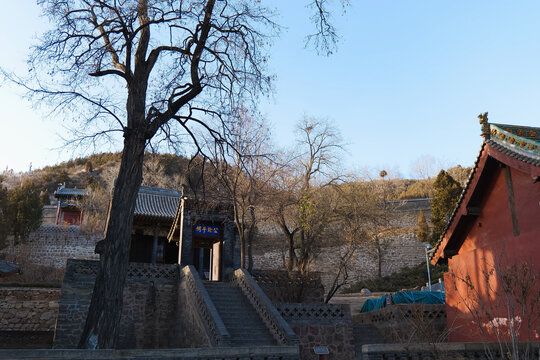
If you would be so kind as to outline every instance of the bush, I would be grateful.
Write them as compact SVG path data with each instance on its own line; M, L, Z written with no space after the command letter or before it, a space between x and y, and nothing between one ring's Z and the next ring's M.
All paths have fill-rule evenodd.
M427 282L427 271L426 264L422 263L412 268L406 268L399 272L391 275L379 278L371 279L358 282L343 291L343 293L355 293L359 292L364 288L366 288L373 292L394 292L406 289L418 289ZM444 274L448 269L447 265L438 265L430 267L432 282L438 281L436 279L442 278Z
M40 226L42 219L42 207L40 197L40 186L35 182L29 179L25 179L21 185L7 191L7 203L3 204L2 217L2 226L7 233L14 236L16 243L26 239L29 233L35 230Z

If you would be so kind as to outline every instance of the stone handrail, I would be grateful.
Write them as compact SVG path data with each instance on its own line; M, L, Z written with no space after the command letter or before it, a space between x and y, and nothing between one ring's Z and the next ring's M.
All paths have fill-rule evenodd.
M419 316L419 312L422 312L422 318L431 320L436 319L446 319L446 306L443 304L394 304L390 306L368 312L358 314L354 316L355 323L366 324L383 324L387 325L391 322L397 322Z
M127 281L130 282L138 281L149 282L147 281L174 283L178 283L178 266L171 264L130 263L129 263L127 275ZM67 272L72 276L78 278L84 277L95 278L99 269L99 261L92 260L67 259Z
M187 295L192 303L193 307L197 310L198 315L203 322L211 341L211 346L228 346L230 343L230 335L223 322L218 312L196 270L192 265L188 265L182 268L182 277L187 286Z
M281 316L273 304L264 293L246 270L240 268L235 271L232 281L239 286L241 290L258 314L277 342L281 345L298 345L298 339L296 335L285 320Z
M327 323L350 322L351 320L350 312L346 310L343 305L336 304L314 303L276 303L275 306L283 318L288 321L318 323L316 324Z

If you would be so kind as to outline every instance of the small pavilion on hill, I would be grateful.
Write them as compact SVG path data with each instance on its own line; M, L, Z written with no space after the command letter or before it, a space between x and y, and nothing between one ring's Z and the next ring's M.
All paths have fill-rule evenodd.
M64 183L59 189L55 191L54 196L57 200L57 206L56 225L75 225L79 226L82 224L84 216L84 207L83 203L85 198L89 195L89 191L85 189L66 188Z
M458 342L507 341L512 330L521 341L540 341L540 304L537 300L540 289L540 201L540 128L487 123L487 113L479 116L484 140L473 170L444 233L434 250L431 260L432 264L448 261L448 272L445 277L448 328L450 341Z

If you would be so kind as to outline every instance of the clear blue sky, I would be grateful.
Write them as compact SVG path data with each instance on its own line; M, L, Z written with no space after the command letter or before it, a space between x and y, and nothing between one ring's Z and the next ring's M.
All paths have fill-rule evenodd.
M469 166L475 161L481 143L480 128L475 115L488 110L490 122L540 126L540 1L420 1L354 0L342 17L339 8L334 17L341 37L337 51L332 57L321 57L303 47L304 38L312 29L304 0L280 1L261 0L279 7L281 14L277 21L286 28L273 48L269 67L277 76L274 98L264 101L260 106L271 122L275 142L281 146L292 146L294 142L294 124L305 115L326 118L340 130L349 149L342 162L347 169L390 169L408 177L412 165L419 159L428 156L447 166L458 164ZM42 109L32 109L30 104L16 95L17 91L9 84L0 84L0 169L27 170L31 161L34 168L56 163L80 155L53 149L61 145L58 135L64 133L62 125L51 118L42 121ZM6 2L0 15L0 48L3 54L0 65L8 70L25 71L25 59L34 35L46 27L33 0L22 0L15 2Z

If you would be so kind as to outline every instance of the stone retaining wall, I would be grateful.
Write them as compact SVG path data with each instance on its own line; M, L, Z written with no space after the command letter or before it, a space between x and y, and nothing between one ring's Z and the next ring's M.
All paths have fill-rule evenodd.
M177 334L178 315L177 317L178 269L176 265L140 264L130 263L127 280L124 289L123 309L121 321L119 347L124 349L161 348L183 347L182 339ZM59 306L59 312L56 330L54 347L60 349L76 348L83 328L92 294L98 262L69 259L67 264Z
M95 246L100 237L93 236L89 236L83 233L78 226L68 226L42 225L39 229L33 232L29 236L28 241L13 248L7 248L1 251L19 263L26 261L38 265L62 268L66 266L66 262L68 258L95 260L99 259L98 255L94 253Z
M10 287L6 288L0 288L0 331L53 331L55 326L56 319L58 311L58 302L60 295L60 289L50 288L21 288Z
M387 343L416 343L429 341L434 343L445 342L447 337L446 324L446 304L394 304L383 308L364 313L361 313L353 317L354 322L360 324L371 324L375 326L384 337Z
M353 325L348 308L341 305L318 303L309 304L303 303L280 303L275 306L280 313L296 334L298 338L300 346L300 360L318 360L320 355L316 355L313 350L314 347L326 347L330 353L324 356L326 360L351 360L355 358L355 351L353 329Z
M399 271L404 268L413 267L425 261L425 245L417 240L416 235L410 232L406 232L384 240L381 262L381 270L382 276L390 275ZM325 289L328 290L332 283L336 274L340 260L340 255L346 248L338 246L330 247L322 248L319 255L313 262L311 266L312 270L320 273L321 279ZM376 277L378 272L378 262L372 251L369 247L360 247L355 253L351 260L351 264L349 272L349 281L353 283L358 281ZM254 268L261 270L284 270L282 250L277 249L263 253L256 252L253 256L254 260ZM276 243L280 241L275 239Z
M283 270L255 270L251 271L251 275L258 285L273 303L298 302L306 302L308 303L323 302L324 298L324 288L321 281L321 274L317 272L312 272L304 277L297 272L289 273Z

